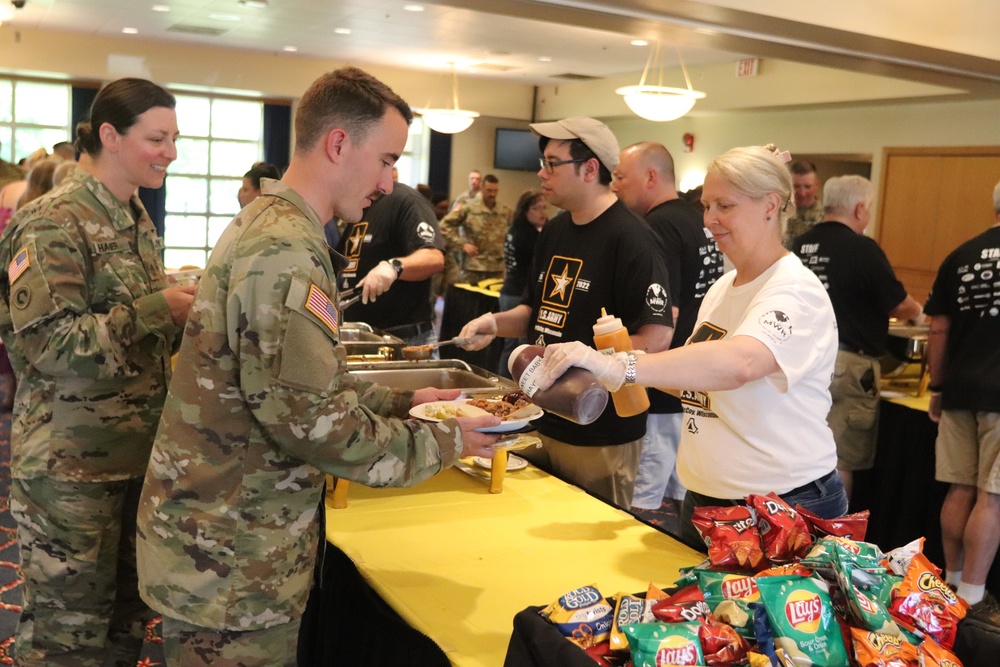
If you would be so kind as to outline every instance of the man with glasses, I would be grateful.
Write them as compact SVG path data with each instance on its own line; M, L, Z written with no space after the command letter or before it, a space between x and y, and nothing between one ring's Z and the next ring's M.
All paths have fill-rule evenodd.
M648 225L619 201L611 189L611 175L619 160L619 144L606 125L590 118L578 117L530 126L540 137L542 191L550 204L564 210L544 227L537 243L527 285L519 306L495 315L489 313L469 322L460 335L489 334L467 347L480 350L496 336L527 337L530 343L542 345L578 341L593 345L593 326L604 310L620 318L630 332L633 349L651 352L665 349L671 340L673 324L667 273L657 249L657 240ZM630 507L647 415L619 418L611 402L598 420L585 427L548 413L534 422L544 448L526 453L530 461L622 508Z

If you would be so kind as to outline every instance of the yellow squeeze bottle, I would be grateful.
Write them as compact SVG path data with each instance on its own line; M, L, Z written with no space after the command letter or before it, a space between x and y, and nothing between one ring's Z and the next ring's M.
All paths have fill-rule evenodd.
M603 307L602 314L593 327L595 348L603 354L611 355L617 352L627 352L632 350L631 342L627 331L619 318L609 315ZM646 389L639 385L622 386L619 390L612 393L612 397L616 413L621 417L631 417L642 413L649 409L650 404Z

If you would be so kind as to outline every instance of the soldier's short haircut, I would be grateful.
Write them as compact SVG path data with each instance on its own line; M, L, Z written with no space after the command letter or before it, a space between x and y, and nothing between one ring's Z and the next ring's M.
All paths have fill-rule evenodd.
M345 67L323 75L308 88L301 99L295 116L296 150L309 150L329 131L338 127L344 129L354 141L364 141L369 129L380 121L391 106L401 114L408 124L412 122L413 114L408 104L384 83L367 73L355 67Z
M492 183L499 184L499 178L493 174L488 174L483 177L483 183Z
M145 79L135 78L122 78L110 83L100 90L92 103L88 120L77 124L75 147L77 151L85 152L92 157L96 157L100 154L102 146L99 134L100 127L107 122L120 134L124 135L137 121L139 116L151 108L158 107L173 109L177 106L174 96L158 85Z
M803 160L799 160L792 163L790 167L791 173L797 175L805 175L817 172L816 165L809 161Z

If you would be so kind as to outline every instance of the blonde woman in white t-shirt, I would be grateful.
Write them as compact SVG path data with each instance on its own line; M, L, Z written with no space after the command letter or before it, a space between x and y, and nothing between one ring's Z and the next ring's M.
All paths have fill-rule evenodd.
M795 210L792 179L785 165L788 157L770 146L734 148L711 162L702 193L706 227L734 267L709 290L702 304L694 331L684 347L647 355L624 353L606 356L581 343L556 344L546 349L545 386L572 365L590 369L612 392L629 382L678 394L686 411L676 470L688 492L681 511L682 537L693 545L702 545L689 520L695 506L741 503L746 495L776 492L792 505L799 504L828 519L847 512L847 498L837 470L836 447L826 419L831 403L829 388L838 346L835 317L827 293L815 275L781 245L782 231Z

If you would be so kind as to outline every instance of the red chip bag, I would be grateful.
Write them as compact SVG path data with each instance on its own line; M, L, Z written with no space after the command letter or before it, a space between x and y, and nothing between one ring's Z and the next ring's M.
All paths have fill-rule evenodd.
M806 521L813 536L817 539L827 536L843 537L859 542L864 541L868 525L869 511L865 510L833 519L823 519L799 505L795 505L795 509Z
M707 665L725 665L742 664L746 662L749 645L732 627L709 616L702 619L699 631L699 638L704 656Z
M658 620L669 623L678 622L689 622L698 621L711 615L710 609L706 602L702 592L697 584L692 584L678 591L666 599L655 602L652 607L652 613Z
M956 595L938 576L939 570L921 552L913 556L898 592L891 603L890 614L910 632L917 631L930 636L947 649L952 648L956 636L958 623L966 614L968 607L967 603Z
M709 558L713 569L754 571L766 565L759 535L752 510L748 507L736 505L721 507L696 507L692 517L692 522L707 545Z
M756 513L756 521L763 545L766 558L773 564L783 564L793 562L805 556L812 544L812 538L805 520L775 493L771 492L765 496L754 494L747 496L747 503Z

